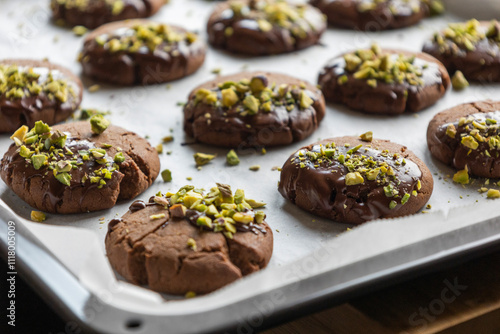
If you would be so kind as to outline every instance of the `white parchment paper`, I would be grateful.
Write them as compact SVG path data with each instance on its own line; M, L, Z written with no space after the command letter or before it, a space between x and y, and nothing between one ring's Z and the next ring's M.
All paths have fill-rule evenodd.
M268 149L266 156L251 150L240 152L241 164L235 167L225 167L225 150L202 145L180 146L184 142L192 142L182 132L182 108L176 104L185 101L190 90L200 83L216 77L211 71L219 68L224 75L244 70L267 70L287 73L314 83L321 68L329 59L342 52L368 46L375 40L383 47L420 51L425 39L450 22L461 19L449 15L426 20L418 26L402 30L377 33L364 33L330 28L323 36L321 45L296 53L262 58L247 58L209 49L205 64L195 75L172 83L145 87L125 88L101 84L101 89L93 94L85 90L82 107L110 110L113 123L148 137L153 146L157 145L165 135L174 135L174 142L164 145L164 151L172 151L171 155L161 154L162 169L169 168L173 173L173 182L164 184L160 177L140 198L146 199L157 192L173 191L186 184L209 188L216 182L232 184L233 189L244 188L248 197L267 202L267 220L274 232L274 254L267 269L202 298L211 303L167 302L165 296L117 280L105 257L104 240L109 220L126 212L131 201L120 203L110 210L76 215L49 215L45 223L35 223L28 220L32 209L2 183L0 187L0 199L17 214L17 222L26 225L83 284L110 303L124 308L157 314L164 312L175 314L189 309L213 307L262 291L327 270L465 226L477 224L477 218L486 218L494 212L495 203L491 203L476 191L485 180L476 180L474 184L465 188L451 182L450 177L454 171L431 158L426 146L426 130L429 120L440 111L464 102L498 98L500 85L474 85L460 93L451 91L433 107L418 113L393 117L368 115L348 110L340 105L329 105L326 116L319 128L310 138L286 147ZM407 146L424 160L434 175L435 186L429 213L406 218L369 223L341 235L349 226L312 216L284 200L277 191L279 172L270 170L274 166L281 166L289 155L299 147L314 141L335 136L357 135L372 130L375 137L394 141ZM67 67L78 74L82 71L76 59L84 38L74 36L70 30L54 26L50 21L48 1L0 1L0 58L44 58ZM215 3L201 0L172 0L153 19L162 22L180 25L198 32L206 39L205 22ZM321 267L309 271L307 275L284 275L295 262L325 245L336 250ZM218 158L200 171L196 169L192 155L196 152L217 154ZM0 135L0 152L4 152L11 143L8 135ZM249 171L248 166L257 164L262 167L258 172ZM83 77L84 84L87 88L97 82ZM452 219L446 217L450 211L455 214ZM458 211L464 205L474 205Z

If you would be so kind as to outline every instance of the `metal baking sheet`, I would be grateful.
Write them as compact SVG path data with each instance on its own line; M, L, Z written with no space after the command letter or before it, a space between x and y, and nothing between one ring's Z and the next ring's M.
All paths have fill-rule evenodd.
M101 89L93 94L85 90L82 107L110 110L112 122L147 137L154 146L166 135L174 135L174 142L164 145L164 151L172 151L171 155L161 154L162 167L173 171L173 183L163 183L160 178L139 198L147 198L159 191L173 191L186 184L209 188L216 182L230 183L234 189L243 188L248 196L268 203L266 213L274 234L274 253L268 268L208 295L183 301L129 284L117 277L108 264L104 250L104 239L108 220L126 212L130 202L123 202L109 210L78 215L49 215L46 223L29 222L30 208L2 183L0 187L1 241L5 240L8 221L14 221L19 232L18 254L20 263L33 282L48 290L54 301L86 325L100 332L157 332L166 328L172 333L214 331L230 326L258 328L264 318L275 316L295 306L305 305L384 277L403 268L498 241L500 237L500 225L495 203L476 191L483 179L465 188L450 181L453 170L432 159L426 147L425 135L428 122L438 112L460 103L497 97L500 92L500 85L473 85L463 92L450 92L434 106L419 113L392 117L361 114L337 105L328 105L327 115L316 132L306 140L285 147L268 149L267 155L251 149L238 152L242 162L236 167L225 167L225 150L202 145L180 145L193 140L184 136L182 129L182 108L176 104L184 101L192 88L215 77L214 68L227 75L243 70L267 70L287 73L314 83L322 65L339 53L368 46L375 40L383 47L419 51L425 39L449 22L462 20L449 14L404 30L376 33L366 33L329 28L322 38L322 44L300 52L270 57L250 58L230 55L210 48L204 66L194 75L172 83L153 86L126 88L101 84ZM334 136L357 135L370 130L379 138L389 139L407 146L424 160L434 174L435 186L430 202L432 209L410 217L372 222L346 232L350 226L312 216L284 200L277 191L278 172L271 169L282 164L293 151L307 143ZM76 60L84 38L74 36L70 30L51 25L47 1L24 1L22 7L15 1L0 1L0 58L46 58L80 73L80 67ZM201 0L172 0L153 19L162 22L181 25L198 32L206 39L205 22L215 3ZM191 156L196 152L217 154L218 158L198 172ZM0 152L5 152L10 142L7 134L0 137ZM262 167L258 172L249 171L248 166L257 164ZM87 78L82 78L87 88L96 83Z

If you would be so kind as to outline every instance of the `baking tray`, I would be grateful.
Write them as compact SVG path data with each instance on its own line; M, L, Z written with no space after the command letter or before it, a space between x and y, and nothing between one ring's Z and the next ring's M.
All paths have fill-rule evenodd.
M166 85L126 88L104 85L95 94L85 91L82 107L110 110L112 122L148 137L153 145L160 143L162 137L172 134L175 140L163 148L172 154L161 154L162 168L172 169L174 181L168 184L158 180L139 198L147 198L158 191L173 191L187 183L208 189L216 182L230 183L234 188L244 188L248 197L266 201L268 221L274 232L275 246L273 257L267 268L210 294L187 300L157 293L126 283L112 271L105 256L104 244L107 222L126 211L131 202L121 202L114 209L80 215L49 215L46 223L29 222L30 208L2 183L0 187L0 227L2 254L6 253L7 223L12 220L16 225L18 270L55 306L78 323L99 332L127 333L186 332L214 332L229 328L236 330L259 329L267 323L312 310L314 305L339 302L352 295L389 282L402 274L409 275L437 263L497 245L500 240L498 202L488 200L476 190L484 180L476 180L474 185L464 188L450 181L453 170L432 159L426 147L425 133L428 122L437 112L460 103L497 97L500 85L473 85L462 93L450 92L433 107L419 113L394 117L366 115L335 105L328 105L327 115L316 132L306 140L281 148L270 148L265 156L255 149L240 150L241 164L235 167L225 167L225 150L202 145L181 145L193 141L182 132L182 108L176 104L186 100L189 91L200 83L215 77L212 71L219 68L223 75L245 70L269 70L287 73L314 83L322 65L339 53L367 46L377 40L382 47L420 50L424 40L450 22L460 20L450 14L404 30L376 33L364 33L330 28L322 37L322 44L300 52L270 57L247 58L209 49L205 65L195 75ZM429 212L403 218L371 222L356 228L312 216L284 200L277 191L279 172L270 170L275 166L281 166L288 156L299 147L322 138L347 135L357 135L370 130L379 138L388 139L406 145L425 161L434 175L435 187ZM46 58L81 73L76 59L83 41L68 30L51 25L47 1L24 1L22 8L14 1L0 1L0 58ZM154 19L163 22L182 25L198 32L206 39L204 24L215 3L204 1L172 0ZM194 152L215 153L219 157L200 171L196 170L192 156ZM0 138L0 152L4 152L10 144L9 136L3 134ZM248 166L261 164L260 172L249 171ZM96 84L91 79L82 78L86 87Z

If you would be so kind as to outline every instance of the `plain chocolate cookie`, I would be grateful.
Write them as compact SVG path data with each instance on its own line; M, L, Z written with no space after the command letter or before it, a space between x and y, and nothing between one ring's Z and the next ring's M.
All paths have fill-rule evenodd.
M16 131L12 138L15 142L7 151L0 163L0 175L4 182L22 199L35 208L46 212L67 214L101 210L113 207L118 199L130 199L137 196L148 188L158 175L160 165L157 152L147 141L134 133L115 126L108 127L106 131L98 135L92 133L90 123L81 121L51 127L41 122L37 122L31 131L25 126Z
M79 78L65 68L46 61L22 59L0 60L0 133L12 133L22 125L33 127L36 121L40 120L51 125L67 119L80 105L82 98L82 84Z
M444 30L435 34L432 39L426 42L423 48L423 51L435 57L442 62L451 75L458 70L462 72L467 79L472 81L487 82L500 82L500 23L496 20L489 22L480 22L476 20L472 20L462 23L452 23Z
M439 113L433 118L429 124L427 132L427 141L430 152L438 160L448 165L461 170L466 168L469 173L476 176L490 178L500 178L500 102L483 101L479 102L462 104Z
M129 20L127 21L110 23L102 26L94 31L86 37L80 59L85 74L98 80L123 85L146 84L156 84L176 80L194 73L204 63L206 51L206 45L196 34L188 32L180 27L152 22L147 20Z
M416 24L426 17L442 13L444 9L442 2L438 0L337 0L310 0L310 4L317 7L327 16L329 24L337 27L367 31L375 31L395 29L411 26Z
M397 50L382 50L375 44L371 49L366 49L344 54L333 59L323 68L319 75L318 82L327 101L335 103L341 103L352 109L369 113L388 114L400 114L406 112L417 112L434 104L445 94L450 84L450 78L444 66L436 59L426 54Z
M303 49L317 44L321 36L326 29L326 21L320 11L306 4L295 4L280 0L240 0L238 1L227 1L218 5L208 20L207 29L209 41L212 46L235 53L257 56L285 53Z
M241 147L285 145L304 139L316 130L325 113L325 102L320 90L311 84L283 74L264 72L243 72L234 75L224 76L200 85L191 92L184 108L184 131L198 142L219 146L230 147Z
M279 192L287 199L299 207L314 214L339 222L357 224L380 218L387 218L403 216L415 213L423 207L430 197L433 189L433 181L431 173L423 162L404 146L384 140L363 141L355 137L338 137L324 140L299 149L283 164L279 186Z
M166 2L165 0L51 0L51 7L53 14L53 19L56 23L60 23L70 26L75 26L80 25L92 29L96 28L108 22L139 18L145 18L151 16L157 12Z
M153 196L148 203L136 201L130 206L130 210L121 218L110 221L105 241L107 254L112 267L127 280L135 284L148 285L152 290L173 294L185 294L189 292L200 294L209 293L242 277L266 267L271 257L273 249L273 236L272 231L265 221L265 214L261 211L254 212L252 207L260 207L265 204L245 199L243 191L237 190L233 197L230 186L219 184L206 194L190 185L183 187L176 194L168 193L163 196Z

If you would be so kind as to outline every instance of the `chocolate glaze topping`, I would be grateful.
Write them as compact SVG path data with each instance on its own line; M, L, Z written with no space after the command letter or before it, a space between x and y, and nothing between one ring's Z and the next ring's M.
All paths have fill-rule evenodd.
M346 67L345 54L332 59L322 70L319 75L318 83L321 87L326 100L336 103L343 103L354 109L370 112L393 114L399 114L406 111L415 112L434 104L446 91L451 83L444 67L433 58L422 54L412 54L404 51L392 50L381 50L382 54L389 54L393 62L402 55L408 59L414 59L411 64L421 75L416 76L416 80L407 80L387 82L382 78L372 80L374 84L370 84L370 78L356 78L356 73L359 69L348 71Z
M290 52L306 48L317 43L321 35L326 30L326 24L324 18L318 10L307 5L295 5L278 0L245 0L237 2L220 4L209 19L207 26L209 41L213 46L233 52L251 55L264 55ZM274 18L287 16L288 14L294 17L288 21L280 22Z
M38 79L30 80L30 82L42 86L50 80L67 86L67 91L63 98L58 98L47 91L43 90L38 93L31 91L26 87L22 89L24 95L13 96L8 93L12 87L5 77L0 78L0 85L5 80L6 86L6 90L3 94L0 90L0 132L13 132L22 125L26 125L30 127L34 126L36 121L41 120L50 125L61 121L69 117L74 110L80 105L82 93L81 84L77 78L72 75L70 76L66 70L50 64L46 63L48 67L43 67L44 62L34 62L34 66L29 66L28 61L3 60L0 64L5 70L15 68L20 72L26 72L30 71L39 76ZM19 62L20 66L15 65Z
M473 114L450 123L442 124L434 134L435 138L438 142L447 146L453 157L451 164L458 169L463 169L467 166L471 173L477 175L487 177L495 170L498 170L500 166L500 111L493 111L493 112Z
M349 147L339 143L336 147L327 146L331 143L328 140L303 148L292 155L283 166L278 191L286 198L314 214L337 221L356 223L389 216L397 216L398 211L411 204L413 197L417 196L422 178L422 172L414 162L405 158L403 152L393 152L373 147L367 142L353 152L354 145L358 144L355 139ZM369 175L375 168L379 168L384 164L387 172L379 171L375 179ZM321 155L326 149L327 155ZM360 171L357 176L355 171Z
M84 73L99 80L125 85L142 84L155 84L175 80L193 73L201 66L205 59L206 47L204 42L195 35L180 27L163 25L145 20L133 20L129 21L113 23L101 27L86 38L80 58ZM152 46L145 41L137 37L137 29L141 28L143 31L158 26L164 27L173 32L170 34L175 36L175 40L163 39L159 44Z

